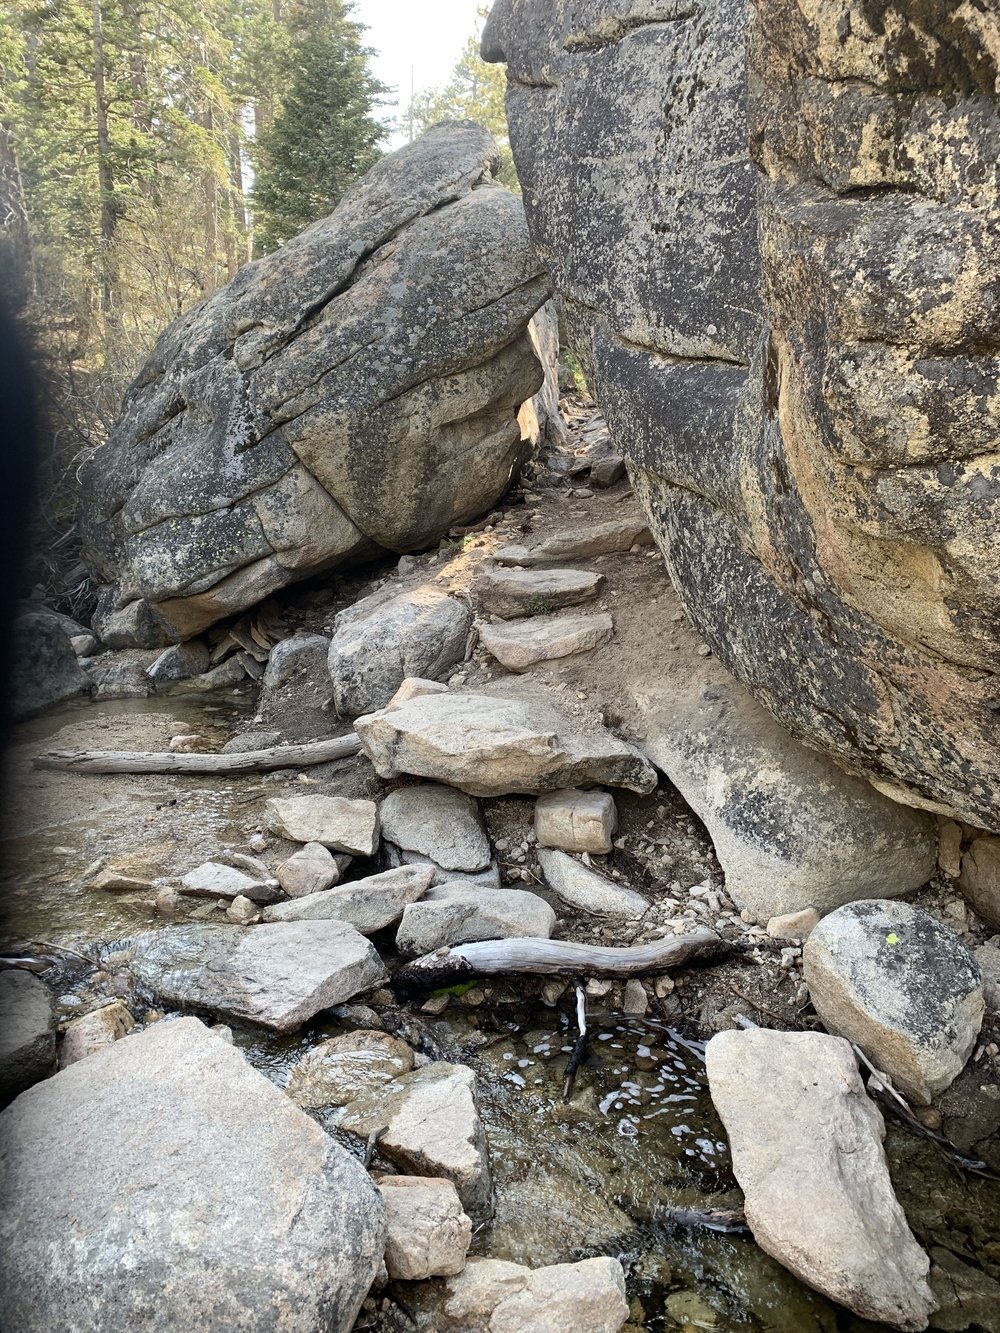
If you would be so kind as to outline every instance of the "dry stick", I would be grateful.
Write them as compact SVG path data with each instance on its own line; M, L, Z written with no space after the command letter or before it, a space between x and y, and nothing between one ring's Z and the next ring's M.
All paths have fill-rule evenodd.
M785 1023L786 1021L783 1017L772 1011L741 991L734 984L730 984L730 989L732 993L759 1012L779 1023Z
M728 947L715 932L703 927L687 934L627 948L615 948L536 938L518 938L457 945L417 959L396 970L390 983L398 998L410 998L478 976L509 974L560 975L572 978L583 976L625 978L658 973L691 963L712 961L728 954Z
M230 754L174 753L169 752L59 751L40 754L32 760L34 768L97 774L157 774L180 773L214 775L269 771L285 768L307 767L359 754L361 743L355 732L342 737L304 744L272 747L267 749Z

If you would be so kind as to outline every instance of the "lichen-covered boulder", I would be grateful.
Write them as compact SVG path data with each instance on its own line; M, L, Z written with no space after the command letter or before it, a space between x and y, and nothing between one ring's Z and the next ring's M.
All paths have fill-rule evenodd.
M119 421L84 471L82 512L86 559L100 582L109 586L95 627L108 621L121 636L124 607L147 607L126 617L140 637L185 638L296 580L384 550L401 552L430 546L451 526L485 511L504 491L523 451L517 410L542 385L543 373L527 327L550 291L528 239L521 200L492 180L498 149L488 133L468 121L439 126L379 163L345 195L335 211L265 258L244 268L231 283L167 328L127 394Z
M531 232L553 276L580 354L686 607L716 654L788 728L904 800L953 813L975 826L1000 831L998 689L1000 658L1000 472L996 380L1000 354L1000 214L997 191L997 23L980 8L939 2L803 4L800 0L723 0L701 5L670 0L497 0L483 38L487 58L508 61L507 114Z

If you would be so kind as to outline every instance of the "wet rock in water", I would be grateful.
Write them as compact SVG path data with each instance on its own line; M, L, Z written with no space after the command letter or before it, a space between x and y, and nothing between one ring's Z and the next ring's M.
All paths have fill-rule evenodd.
M564 852L539 847L538 857L546 882L562 901L581 911L596 915L633 919L641 918L650 906L649 901L635 891L622 887L583 865Z
M98 872L93 878L88 881L88 887L93 890L115 893L149 892L153 890L154 886L153 882L135 875L113 869L106 869Z
M281 898L280 887L273 881L260 880L234 867L216 862L206 862L187 873L180 879L180 892L194 896L235 899L238 895L260 904L273 903Z
M381 777L390 779L409 774L444 782L477 796L533 793L591 783L625 787L644 794L656 788L656 775L648 761L633 747L618 740L600 726L580 732L548 704L472 694L423 696L386 710L356 719L356 729L363 747Z
M644 733L642 749L675 785L707 827L725 875L729 897L760 920L813 907L823 913L853 900L903 895L927 883L936 867L936 823L931 815L899 805L792 738L721 667L706 661L686 677L659 691L645 688L635 695Z
M958 888L967 902L993 929L1000 929L1000 837L983 836L975 839L962 857Z
M62 617L43 609L26 612L18 616L11 629L12 657L8 690L12 715L18 719L28 717L85 692L91 688L91 679L80 665Z
M491 849L478 802L452 787L429 783L399 788L385 798L380 807L382 834L385 840L404 852L413 852L426 857L446 871L478 872L487 868L491 860Z
M73 1020L67 1025L59 1050L59 1064L61 1068L103 1051L131 1032L135 1024L133 1016L121 1000L114 1001Z
M5 1104L35 1083L47 1077L55 1068L56 1052L56 1023L51 994L45 985L33 974L17 969L0 970L0 1104Z
M363 1094L390 1082L414 1068L413 1051L405 1042L384 1032L363 1029L329 1039L312 1048L291 1070L285 1090L298 1105L307 1108L347 1105Z
M337 715L351 718L386 707L407 677L436 679L446 676L463 657L473 616L466 604L431 584L402 592L388 585L337 614L328 660Z
M474 590L481 611L508 619L543 614L565 607L573 606L597 598L606 581L603 575L585 570L548 570L494 568L484 568L476 580Z
M997 476L995 163L1000 123L996 97L995 6L915 3L892 6L725 0L704 4L495 0L482 40L485 57L507 63L506 117L533 240L559 284L564 320L687 610L712 649L790 731L913 801L929 800L973 826L1000 832L1000 730L995 713L1000 579Z
M0 1140L5 1161L0 1247L0 1323L28 1332L72 1327L112 1333L221 1328L267 1333L279 1327L289 1333L349 1333L377 1270L385 1234L384 1209L363 1168L229 1044L192 1018L160 1023L68 1068L24 1097L0 1117ZM234 1107L242 1123L253 1127L252 1152L233 1128Z
M925 1330L934 1301L927 1282L929 1260L912 1235L892 1188L882 1144L884 1126L881 1115L866 1093L851 1048L845 1040L819 1033L789 1033L758 1029L722 1032L711 1038L706 1049L709 1090L729 1135L735 1175L746 1197L746 1219L758 1244L803 1281L862 1316L906 1330Z
M985 1333L1000 1333L1000 1284L983 1271L963 1262L949 1250L937 1246L930 1250L931 1261L930 1284L938 1306L930 1318L931 1328L949 1333L961 1333L973 1326Z
M472 1257L461 1274L447 1279L443 1284L420 1289L414 1294L420 1329L436 1328L444 1333L532 1333L618 1333L628 1318L624 1273L619 1260L603 1257L533 1269L508 1262Z
M378 846L380 829L377 805L371 801L321 795L269 799L266 805L266 818L272 831L292 841L304 844L317 842L332 850L364 857L373 856Z
M819 921L819 915L812 907L801 911L773 917L768 920L766 928L768 935L773 938L800 941L806 939Z
M327 890L339 881L341 871L337 860L324 845L318 842L309 842L277 867L275 875L283 891L292 899Z
M634 516L625 518L607 520L587 525L581 529L556 533L529 549L527 564L566 559L588 559L602 555L626 552L636 545L652 546L652 538L647 520L643 517Z
M346 1001L383 983L387 974L379 956L363 934L338 920L262 924L244 929L229 925L201 924L167 927L137 939L129 966L132 973L162 1001L183 1008L205 1009L254 1022L280 1032L294 1031L321 1010Z
M83 474L84 555L96 577L149 605L174 637L188 636L263 599L286 584L379 552L427 549L453 526L483 513L505 490L524 453L515 410L540 387L544 374L527 329L531 318L550 288L528 239L521 200L493 180L498 150L488 132L466 122L442 124L379 162L345 194L335 211L254 264L164 331L126 397L121 417Z
M933 1096L948 1087L963 1067L974 1046L984 1014L982 976L974 957L961 940L932 916L903 902L877 900L846 905L824 918L811 933L803 949L803 972L816 1012L828 1029L856 1043L908 1098L921 1104L929 1104Z
M464 1212L455 1186L450 1180L408 1176L379 1176L376 1182L386 1208L387 1228L385 1262L390 1280L417 1281L460 1273L464 1267L472 1236L472 1221Z
M311 894L266 908L263 915L266 922L305 922L336 921L347 923L366 936L400 922L407 906L421 898L433 881L435 872L431 868L405 866L360 880L338 885L325 891Z
M182 681L209 671L211 663L209 650L202 641L198 639L170 646L153 661L146 673L152 681L165 683Z
M613 619L607 614L554 618L542 617L508 621L501 624L483 624L480 628L480 643L508 670L522 672L533 666L603 647L611 641L614 631Z
M430 953L441 947L486 940L530 937L549 938L556 921L555 913L547 902L536 894L516 889L484 889L463 881L449 881L429 889L423 899L406 906L396 937L396 947L404 956L417 956Z
M375 1092L366 1093L350 1104L338 1128L366 1140L373 1131L384 1130L378 1137L378 1152L405 1174L450 1179L455 1185L465 1209L475 1221L484 1219L490 1212L491 1184L487 1144L476 1101L474 1073L465 1066L438 1061L404 1075Z
M584 852L602 855L612 851L612 838L618 823L616 806L613 797L608 793L597 790L583 791L573 789L548 793L539 797L535 804L534 825L539 846L559 849L568 852Z

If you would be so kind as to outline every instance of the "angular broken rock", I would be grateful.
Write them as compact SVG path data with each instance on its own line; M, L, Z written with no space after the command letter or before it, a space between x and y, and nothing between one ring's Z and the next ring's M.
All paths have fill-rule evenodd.
M718 1033L707 1043L706 1054L710 1093L729 1135L735 1175L746 1197L746 1219L759 1246L803 1281L866 1318L914 1332L925 1329L934 1302L927 1282L929 1260L914 1238L893 1191L882 1144L884 1126L881 1115L867 1095L848 1042L820 1033L789 1033L756 1029Z
M275 881L262 881L228 865L215 862L206 862L184 875L180 882L180 892L190 895L206 897L234 899L240 895L256 903L263 904L275 902L282 896Z
M476 1101L474 1072L465 1066L437 1061L402 1076L377 1091L366 1093L350 1104L338 1128L366 1140L373 1131L383 1131L378 1138L378 1152L407 1174L447 1178L455 1184L464 1207L476 1221L487 1217L490 1209L491 1183L486 1140Z
M827 1028L860 1046L872 1063L889 1075L900 1090L913 1101L928 1105L934 1095L948 1087L964 1066L979 1034L985 1007L981 971L964 942L929 914L904 902L875 900L849 904L826 916L810 933L803 950L803 972L815 1010Z
M305 844L317 842L332 850L365 857L373 856L378 846L380 829L377 805L372 801L322 795L311 795L291 798L273 798L267 801L266 814L269 828L280 836Z
M5 1104L36 1082L47 1077L54 1070L56 1058L56 1021L52 998L48 989L35 975L16 969L0 971L0 1104Z
M348 1333L376 1274L385 1234L384 1208L364 1169L233 1047L192 1018L161 1022L90 1059L79 1061L24 1096L0 1118L0 1148L5 1162L0 1227L0 1323L11 1330L100 1329L103 1333L228 1328L254 1333L312 1333L319 1328ZM234 1128L234 1116L253 1129L252 1152Z
M501 875L498 863L494 860L482 871L470 872L445 869L429 858L418 853L402 850L391 843L385 843L386 862L390 867L409 866L431 869L434 875L433 884L438 885L450 882L462 882L486 889L501 889Z
M591 870L563 852L557 852L548 848L539 848L539 865L548 885L563 901L583 912L590 912L597 916L640 917L649 910L649 900L632 889L625 889Z
M450 1180L410 1176L379 1176L376 1182L386 1208L387 1226L385 1261L390 1280L417 1281L460 1273L464 1267L472 1236L472 1221L464 1212L456 1188Z
M556 921L555 913L549 904L536 894L517 889L484 889L464 881L450 881L429 889L423 899L406 907L396 937L397 950L406 957L431 953L439 948L478 941L528 937L549 938Z
M638 893L618 885L580 863L562 851L539 848L538 859L547 883L563 902L590 914L634 919L643 916L650 906L649 901Z
M542 614L564 607L576 605L597 598L605 582L604 575L584 570L538 570L493 568L483 570L476 581L474 591L482 611L505 618Z
M450 694L420 697L386 710L358 718L355 725L363 748L382 778L393 778L407 773L444 782L477 796L533 793L591 783L626 787L645 795L656 787L656 772L637 749L618 740L601 727L580 733L553 708L541 702L503 699L486 695Z
M414 1068L413 1051L405 1042L385 1032L361 1029L329 1039L312 1048L291 1070L285 1090L298 1105L307 1108L347 1105L361 1095L390 1082Z
M490 864L491 850L482 816L476 801L454 788L437 784L421 784L399 788L387 796L379 808L383 838L401 850L426 856L444 870L476 872L486 869Z
M268 907L264 912L264 922L308 922L337 921L346 923L365 935L373 934L400 921L406 907L420 899L434 881L434 871L431 867L405 866Z
M101 1052L132 1031L134 1024L133 1016L121 1000L114 1001L73 1020L68 1024L62 1039L59 1056L60 1069L78 1061Z
M302 897L323 891L336 884L340 877L340 868L337 860L324 845L318 842L309 842L277 867L276 877L283 891L291 898Z
M821 914L852 900L903 895L927 883L936 866L936 823L931 815L895 803L793 738L717 663L705 661L684 678L636 691L635 701L642 717L643 750L666 775L706 825L725 875L729 897L761 921L814 906Z
M617 826L617 812L613 796L600 790L583 791L571 789L547 793L539 797L535 804L534 823L538 844L543 847L602 855L612 851L612 838Z
M251 1021L281 1032L294 1031L318 1012L380 985L386 979L386 971L375 949L356 929L337 920L275 923L244 928L211 924L172 926L137 938L129 968L159 999L179 1007L205 1009Z
M527 564L534 564L549 560L584 559L629 551L634 545L651 546L653 541L647 520L643 517L608 520L589 525L580 530L555 533L530 549Z
M618 1259L602 1257L532 1269L504 1261L473 1257L459 1275L447 1279L439 1293L434 1286L417 1289L415 1299L421 1310L425 1309L440 1333L577 1333L618 1333L629 1316L622 1265Z
M446 675L464 656L468 634L472 624L472 613L465 603L430 584L399 593L391 584L338 613L327 662L338 716L350 718L386 707L407 678L436 678Z
M400 686L386 706L390 708L406 702L414 698L432 694L443 694L448 692L448 684L419 677L407 677Z
M480 643L508 670L522 672L535 665L602 647L611 641L614 631L611 615L603 613L598 615L555 618L543 617L512 620L499 624L484 624L480 626Z

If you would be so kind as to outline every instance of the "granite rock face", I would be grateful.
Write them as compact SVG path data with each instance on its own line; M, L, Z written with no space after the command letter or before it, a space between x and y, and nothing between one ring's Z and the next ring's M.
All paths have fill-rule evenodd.
M127 617L139 638L185 638L296 580L380 552L425 549L450 528L483 512L503 493L523 451L517 410L542 384L543 372L529 335L529 320L549 295L549 285L529 244L521 200L492 180L498 149L487 132L469 122L443 124L379 163L345 196L333 214L259 261L165 331L130 389L111 437L85 470L82 508L86 559L98 580L110 588L102 600L102 621L125 624L120 612L137 604L151 612Z
M554 279L578 351L688 612L719 658L787 728L906 801L953 813L975 826L1000 832L1000 731L996 724L1000 654L1000 469L996 380L1000 360L996 20L978 7L939 3L818 5L791 0L558 0L496 0L482 43L487 59L508 62L507 115L531 233Z

